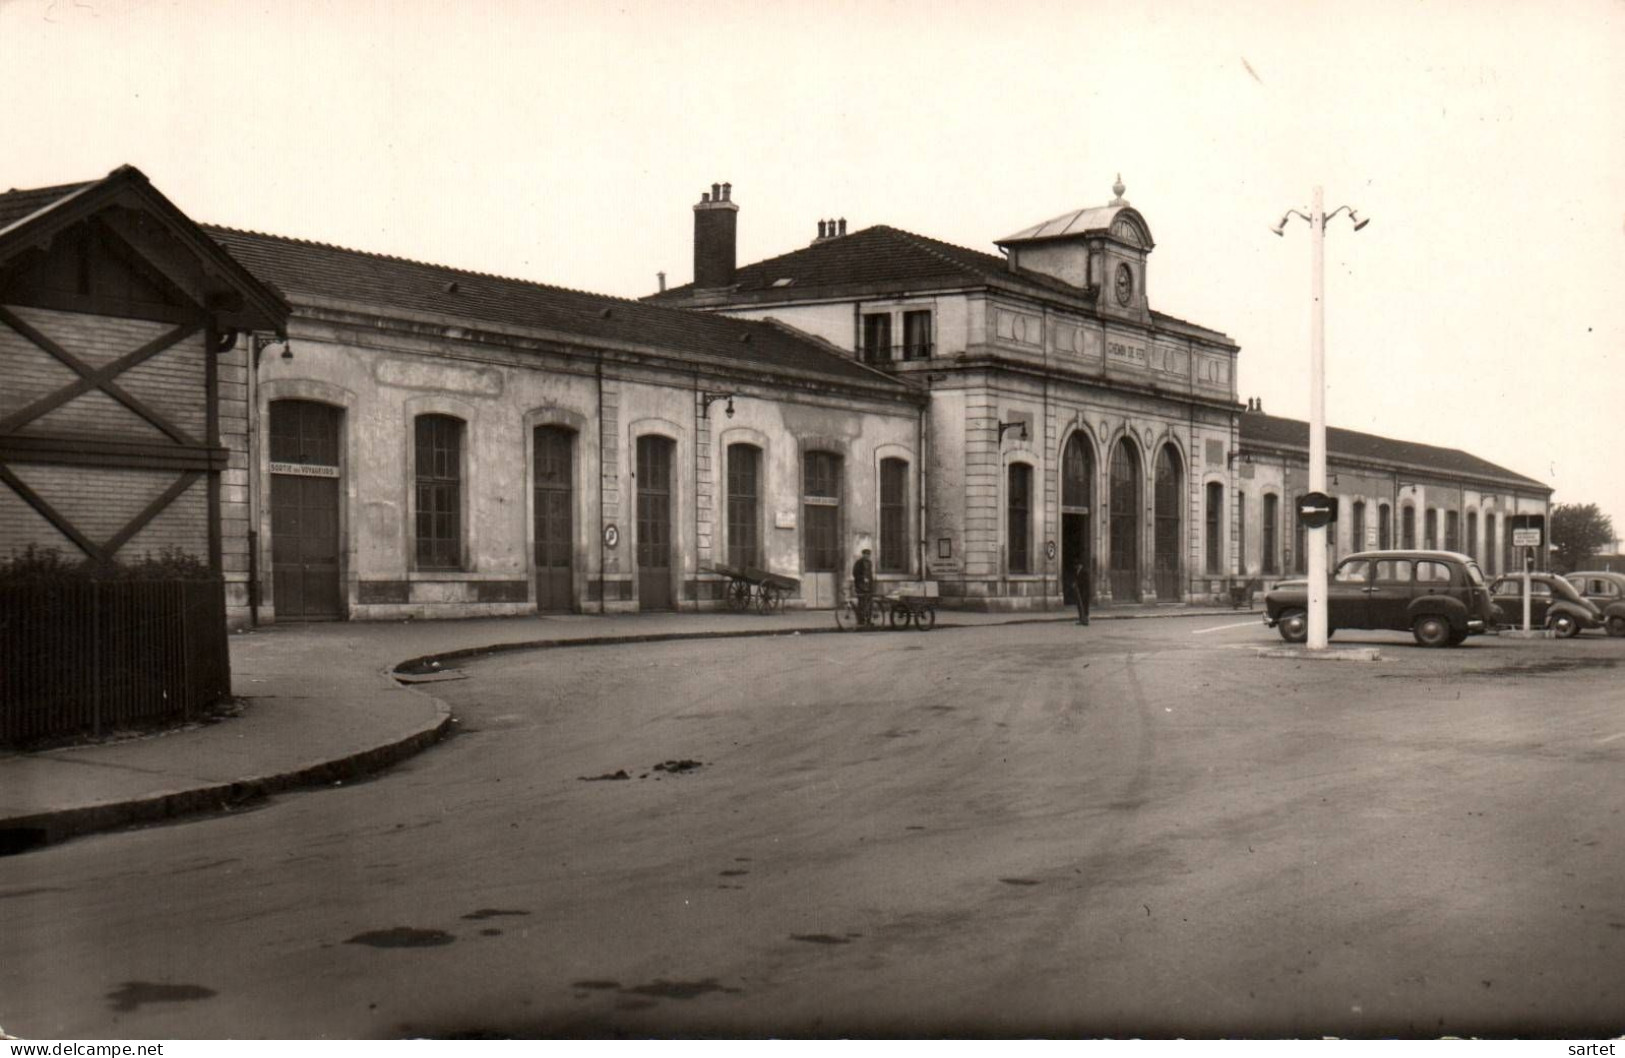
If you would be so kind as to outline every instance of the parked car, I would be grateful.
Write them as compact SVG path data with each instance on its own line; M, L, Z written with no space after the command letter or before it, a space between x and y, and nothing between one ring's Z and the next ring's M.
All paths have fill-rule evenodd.
M1472 558L1462 553L1430 550L1388 550L1356 553L1341 560L1328 578L1328 634L1340 629L1410 630L1418 643L1427 647L1457 646L1468 637L1492 629L1498 617L1480 568ZM1301 643L1307 639L1307 581L1283 581L1265 594L1265 622L1290 643Z
M1601 571L1582 571L1568 574L1566 579L1588 600L1602 611L1604 625L1609 635L1618 637L1625 636L1625 573Z
M1550 573L1530 573L1529 578L1530 625L1534 628L1549 628L1558 638L1572 638L1582 630L1600 627L1603 621L1601 610L1583 597L1566 579ZM1499 624L1503 627L1520 628L1523 623L1524 577L1520 574L1509 574L1494 581L1491 586L1491 596L1501 613Z

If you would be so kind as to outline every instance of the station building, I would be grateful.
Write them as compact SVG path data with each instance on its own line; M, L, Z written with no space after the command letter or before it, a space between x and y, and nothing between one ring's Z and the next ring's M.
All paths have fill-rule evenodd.
M928 565L945 598L976 609L1045 608L1071 601L1071 571L1087 560L1098 601L1167 602L1219 599L1304 568L1305 556L1294 503L1307 489L1307 424L1242 410L1236 387L1239 347L1223 333L1152 309L1149 258L1155 244L1147 218L1128 203L1120 180L1107 204L1069 212L997 240L998 256L882 225L848 233L845 219L820 221L810 246L737 268L734 245L738 208L727 185L714 185L695 206L694 282L649 296L648 301L752 319L775 319L815 335L928 394L925 533ZM1508 566L1509 524L1542 524L1551 489L1467 453L1333 429L1328 464L1347 515L1336 524L1335 554L1388 543L1469 550L1492 568Z
M858 549L872 547L881 584L934 580L944 605L986 609L1052 609L1070 600L1072 568L1087 562L1099 601L1172 602L1227 597L1232 588L1292 572L1303 560L1291 505L1305 489L1306 426L1243 409L1236 396L1237 345L1221 332L1154 311L1149 298L1150 224L1122 197L1014 232L990 255L882 225L847 234L844 221L823 222L812 246L741 268L735 262L739 208L728 185L714 185L695 207L695 282L637 302L277 236L194 224L128 166L99 181L0 196L0 378L27 382L0 388L0 555L34 544L107 557L176 546L196 550L223 572L232 623L718 608L726 604L724 567L757 569L798 579L791 606L833 606ZM1458 544L1497 563L1513 520L1543 517L1550 490L1464 453L1332 430L1331 457L1344 511L1337 542Z

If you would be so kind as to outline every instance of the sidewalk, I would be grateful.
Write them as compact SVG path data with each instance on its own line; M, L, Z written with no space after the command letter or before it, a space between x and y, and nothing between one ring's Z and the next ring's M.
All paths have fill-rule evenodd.
M564 643L605 643L836 632L830 611L794 611L768 616L722 612L621 615L569 615L420 622L367 622L278 626L232 637L233 690L248 703L240 716L138 738L32 753L0 752L0 856L80 834L223 808L292 788L338 782L386 767L438 741L453 720L447 707L432 696L433 677L404 684L392 671L412 660L411 671L431 671L426 659L462 656ZM1023 613L940 612L937 629L1074 620L1072 610ZM1094 612L1095 621L1177 616L1246 614L1226 608L1168 605L1110 607Z

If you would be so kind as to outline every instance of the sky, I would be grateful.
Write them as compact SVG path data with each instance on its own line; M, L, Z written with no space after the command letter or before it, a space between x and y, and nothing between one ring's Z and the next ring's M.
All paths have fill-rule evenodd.
M660 269L674 286L692 277L692 205L713 182L732 182L742 264L807 245L821 217L846 217L852 231L880 222L993 253L993 240L1068 210L1106 203L1119 173L1156 239L1146 281L1153 308L1226 333L1241 346L1237 394L1276 414L1308 418L1309 226L1297 220L1278 238L1269 227L1324 186L1326 206L1353 205L1371 223L1358 233L1341 217L1326 229L1327 407L1331 424L1470 451L1556 488L1556 502L1597 503L1625 536L1625 69L1625 1L1134 3L1087 0L621 3L232 0L0 0L0 189L92 179L130 162L192 218L627 297L653 292Z

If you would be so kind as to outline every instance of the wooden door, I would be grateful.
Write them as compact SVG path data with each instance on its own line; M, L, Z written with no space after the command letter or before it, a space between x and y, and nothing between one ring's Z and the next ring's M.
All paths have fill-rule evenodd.
M539 612L568 612L574 608L573 560L573 513L575 500L573 466L574 432L550 425L535 428L533 439L534 562L537 608Z
M340 588L339 449L340 408L308 401L273 401L270 408L271 430L270 458L271 488L272 598L278 620L331 620L343 617L343 600Z
M636 449L638 598L640 610L673 610L672 565L672 508L671 485L674 442L666 438L655 436L638 437Z

